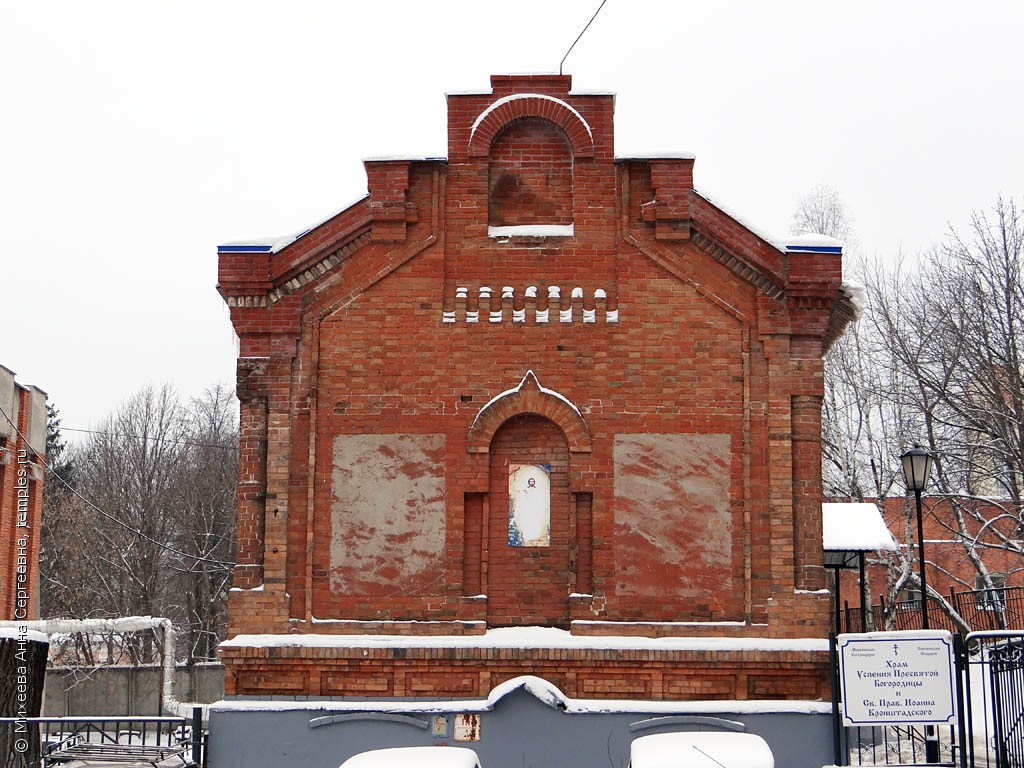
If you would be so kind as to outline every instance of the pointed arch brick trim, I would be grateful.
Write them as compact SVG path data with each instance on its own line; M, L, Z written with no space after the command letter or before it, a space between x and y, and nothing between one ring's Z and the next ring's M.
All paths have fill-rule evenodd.
M593 450L589 430L579 410L567 398L542 386L533 372L529 370L518 386L495 397L481 409L470 428L467 438L467 452L472 453L488 453L493 436L508 419L521 414L537 414L550 420L559 426L565 435L571 453L589 453Z
M566 102L544 94L515 94L495 101L477 118L472 128L469 143L469 157L487 158L493 140L501 129L514 120L525 117L538 117L552 122L564 132L572 146L574 157L593 157L595 150L592 130L581 114Z

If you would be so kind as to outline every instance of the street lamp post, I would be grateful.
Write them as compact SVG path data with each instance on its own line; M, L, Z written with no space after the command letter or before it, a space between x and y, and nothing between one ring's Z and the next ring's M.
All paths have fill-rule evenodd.
M922 626L925 631L929 629L924 539L923 530L922 492L927 484L932 469L934 458L930 452L915 444L914 447L904 453L901 458L907 488L915 493L916 508L922 611ZM925 741L926 763L935 764L939 762L939 746L936 728L928 724L925 728Z
M923 531L922 493L928 481L933 466L934 458L932 454L918 445L916 445L901 456L902 466L908 490L912 490L915 494L919 556L919 575L921 590L922 616L922 625L924 629L929 629L929 625L927 601L927 589L925 567L925 549Z

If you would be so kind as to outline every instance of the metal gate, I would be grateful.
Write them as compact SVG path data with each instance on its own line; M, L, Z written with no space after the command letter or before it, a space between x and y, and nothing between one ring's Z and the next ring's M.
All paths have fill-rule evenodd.
M1024 768L1024 633L1004 631L973 632L966 637L965 668L965 692L968 732L972 737L967 744L971 765L1001 768Z

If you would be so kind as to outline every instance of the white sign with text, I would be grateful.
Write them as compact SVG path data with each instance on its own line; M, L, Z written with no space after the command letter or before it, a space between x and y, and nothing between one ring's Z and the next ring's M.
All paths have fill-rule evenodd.
M945 631L904 631L838 635L837 639L844 724L850 726L916 723L927 724L951 724L956 722L956 690L952 635Z

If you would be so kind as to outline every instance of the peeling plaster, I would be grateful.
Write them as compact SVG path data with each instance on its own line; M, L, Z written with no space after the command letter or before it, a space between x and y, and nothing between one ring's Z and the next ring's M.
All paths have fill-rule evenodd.
M445 437L440 435L391 434L387 435L339 435L334 439L332 486L331 588L336 594L365 595L417 594L441 577L445 539L444 470Z

